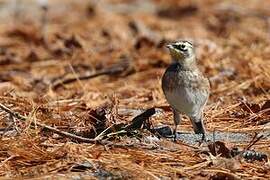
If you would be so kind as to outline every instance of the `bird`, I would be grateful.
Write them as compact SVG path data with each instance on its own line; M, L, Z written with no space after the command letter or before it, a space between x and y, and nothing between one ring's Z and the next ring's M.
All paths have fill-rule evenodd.
M203 121L203 111L206 104L208 100L210 92L210 86L209 81L200 71L197 65L197 61L196 56L195 49L194 45L190 42L185 40L180 40L182 41L173 42L166 45L169 50L172 62L167 68L162 78L162 89L166 99L172 109L173 114L174 126L173 133L174 137L174 141L176 141L177 127L181 121L181 115L184 114L188 116L191 121L195 134L202 134L202 141L205 141L205 133L206 133Z

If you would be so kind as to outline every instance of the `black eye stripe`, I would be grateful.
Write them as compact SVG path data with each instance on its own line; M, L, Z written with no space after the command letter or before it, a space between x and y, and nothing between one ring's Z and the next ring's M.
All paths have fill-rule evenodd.
M186 46L187 45L181 44L174 44L173 47L179 50L183 51L187 51Z

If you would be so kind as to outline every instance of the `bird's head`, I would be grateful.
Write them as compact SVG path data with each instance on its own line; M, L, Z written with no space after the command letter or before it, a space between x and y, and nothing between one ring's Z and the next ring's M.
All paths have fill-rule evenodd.
M195 50L192 44L188 41L179 41L171 43L170 43L165 46L169 49L172 58L173 60L182 63L180 62L187 61L194 61L195 59Z

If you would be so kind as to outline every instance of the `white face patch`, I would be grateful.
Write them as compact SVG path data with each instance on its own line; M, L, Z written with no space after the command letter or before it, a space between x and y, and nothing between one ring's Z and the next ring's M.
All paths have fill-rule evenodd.
M172 43L167 46L169 48L170 52L171 55L174 60L180 60L187 59L193 57L195 53L194 50L193 46L190 42L186 41L180 41L178 42Z
M181 52L186 52L190 50L193 50L193 46L190 42L186 41L182 41L174 43L172 45L173 48L180 51Z

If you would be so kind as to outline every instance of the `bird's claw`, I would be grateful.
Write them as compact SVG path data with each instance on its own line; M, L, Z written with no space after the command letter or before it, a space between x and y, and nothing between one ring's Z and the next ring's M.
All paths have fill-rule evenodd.
M202 138L199 140L196 141L199 143L199 146L203 145L202 144L207 142L207 140L205 134L202 134Z

